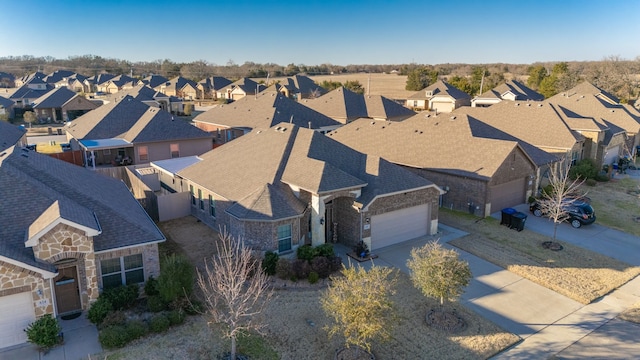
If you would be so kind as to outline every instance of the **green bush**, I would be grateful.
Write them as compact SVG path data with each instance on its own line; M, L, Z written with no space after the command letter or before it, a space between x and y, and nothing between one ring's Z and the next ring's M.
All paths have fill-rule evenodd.
M147 297L147 307L149 311L154 312L158 312L162 311L166 309L166 305L162 299L159 295L155 295Z
M126 345L130 340L125 326L113 326L102 329L99 334L99 341L102 347L109 349L120 348Z
M313 271L312 270L309 274L308 278L308 282L311 284L313 284L317 283L319 279L319 275L317 272Z
M100 296L97 301L92 304L88 312L87 317L92 324L100 325L108 314L114 309L111 303L106 297Z
M203 312L203 307L202 303L197 300L193 299L192 298L189 302L189 306L185 307L184 310L186 314L191 315L202 314Z
M586 185L591 186L596 186L597 184L597 183L596 179L587 179L585 183Z
M598 174L598 168L596 167L595 162L591 159L586 158L579 161L574 165L573 165L569 171L569 177L572 179L578 179L576 178L585 179L594 179Z
M183 323L185 319L185 312L181 309L171 310L167 315L167 317L171 326L178 325Z
M59 344L61 339L60 335L62 330L56 318L53 317L48 313L32 323L24 330L27 334L28 341L38 346L46 352L51 348Z
M123 309L128 308L134 305L135 301L139 295L139 286L135 284L131 284L126 286L120 286L111 289L105 290L101 296L109 300L115 310L119 310Z
M166 316L162 314L158 314L158 315L153 316L149 322L149 330L152 332L156 333L160 333L165 331L169 328L170 324L169 320Z
M297 252L297 258L303 260L310 261L314 256L315 252L312 246L308 244L298 247Z
M194 279L194 269L186 257L173 254L163 258L161 265L161 274L158 278L158 290L161 297L165 303L169 303L181 297L187 297L191 295L193 289Z
M609 181L609 177L606 175L602 174L598 174L595 179L596 181L601 182L605 182Z
M158 281L152 276L150 276L148 280L146 282L144 288L144 293L148 296L154 296L159 294L158 287Z
M314 250L314 257L316 257L320 256L329 258L335 255L333 245L328 243L327 243L317 246Z
M148 331L147 325L143 321L139 320L134 320L127 323L125 327L127 335L128 341L131 341L142 337L146 335Z
M126 322L126 317L123 311L115 311L109 312L100 325L105 328L120 325L124 325Z
M278 254L271 251L267 251L264 258L262 262L262 267L267 275L275 275L276 273L276 266L278 262L279 258Z
M288 279L291 275L291 261L288 259L284 258L280 258L276 266L276 274L279 278L284 279Z

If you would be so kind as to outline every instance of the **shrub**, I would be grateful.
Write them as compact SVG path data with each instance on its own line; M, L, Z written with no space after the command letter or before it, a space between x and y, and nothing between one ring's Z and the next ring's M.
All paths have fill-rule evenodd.
M292 265L290 260L285 258L280 258L277 263L276 266L276 274L279 278L284 279L288 279L291 275L292 269Z
M113 327L108 327L100 331L99 337L99 341L102 347L109 349L114 348L118 348L122 347L128 343L129 339L128 334L124 326L111 326Z
M311 272L310 266L308 261L303 259L295 259L292 264L293 276L294 276L299 279L305 279L308 277L310 270Z
M309 274L308 278L308 282L311 284L313 284L317 283L319 279L319 275L317 272L313 271L312 270Z
M341 270L342 268L343 263L342 262L342 258L339 256L334 256L330 258L329 259L331 270L333 272Z
M118 325L124 325L126 322L126 317L123 311L113 311L108 313L100 325L105 328L110 327Z
M154 296L149 296L147 299L147 307L149 311L154 312L158 312L162 311L166 309L166 305L162 299L159 295L152 295Z
M185 319L185 314L184 310L180 309L175 309L177 310L173 310L168 313L167 317L171 326L178 325L183 323Z
M320 245L315 248L315 257L320 256L329 258L335 255L333 245L328 243L327 243Z
M298 247L297 252L297 258L303 260L310 261L314 256L314 250L312 246L308 244Z
M60 343L60 334L62 330L56 318L53 317L48 313L32 323L24 330L27 334L28 341L36 345L45 351L47 351Z
M533 196L529 196L528 199L528 204L532 204L536 202L537 201L535 197Z
M113 310L112 304L106 297L100 296L97 301L92 304L88 312L87 316L90 322L97 325L100 325L108 314Z
M149 327L150 331L156 333L160 333L165 331L169 328L170 324L169 320L166 316L162 314L158 314L158 315L153 316L149 322Z
M101 296L109 300L112 305L113 309L119 310L131 307L135 302L138 297L139 293L139 286L135 284L131 284L126 286L118 286L118 287L106 290L104 292Z
M201 302L197 300L193 299L191 299L188 306L184 308L185 313L189 315L194 315L203 313L203 306Z
M139 320L133 320L129 322L125 325L128 341L131 341L142 337L146 335L148 331L147 325L143 321Z
M161 297L167 304L180 297L187 297L192 293L194 280L194 271L192 266L186 257L173 254L163 258L161 265L161 274L158 278L158 290Z
M324 278L328 277L331 273L331 266L330 262L328 258L323 256L319 256L314 258L311 262L311 270L316 273L319 277Z
M602 174L598 174L595 178L596 181L601 182L605 182L609 181L609 177L606 175Z
M146 282L144 288L144 293L148 296L154 296L159 294L158 287L158 281L152 276L150 276Z
M596 186L597 182L596 179L587 179L585 183L587 184L585 185L592 186Z
M573 165L569 171L569 177L572 179L580 178L583 179L593 179L597 176L598 172L598 168L596 167L595 163L592 159L586 158L579 161L574 165Z
M275 275L276 273L276 266L278 262L279 258L278 254L271 251L267 251L264 258L262 262L262 267L267 275Z

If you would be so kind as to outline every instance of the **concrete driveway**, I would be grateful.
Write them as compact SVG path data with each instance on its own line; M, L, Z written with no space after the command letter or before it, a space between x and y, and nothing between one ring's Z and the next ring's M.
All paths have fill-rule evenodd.
M600 225L596 219L595 223L575 229L567 222L559 224L557 231L557 239L573 244L636 266L640 266L640 237L632 235ZM527 203L514 207L515 209L528 215L525 225L526 229L551 237L553 236L553 228L554 223L547 217L536 217L529 211ZM497 219L501 219L501 213L498 212L491 215Z

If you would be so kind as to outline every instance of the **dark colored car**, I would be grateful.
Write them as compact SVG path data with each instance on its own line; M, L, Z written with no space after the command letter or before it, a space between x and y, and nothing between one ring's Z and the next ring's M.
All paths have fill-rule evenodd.
M596 219L595 211L589 203L581 200L572 199L563 204L563 209L567 212L568 216L567 221L575 228L579 228L584 225L592 224ZM543 210L540 206L539 202L535 202L530 205L530 211L537 217L544 215Z

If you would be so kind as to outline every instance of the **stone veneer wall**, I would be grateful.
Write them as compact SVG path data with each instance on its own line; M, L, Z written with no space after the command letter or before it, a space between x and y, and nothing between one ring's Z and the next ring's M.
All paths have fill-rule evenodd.
M97 300L99 294L97 282L97 270L92 239L87 237L85 233L71 226L63 224L58 224L52 229L40 238L37 245L33 247L35 257L39 259L52 264L65 259L76 259L76 261L71 263L65 263L62 267L71 266L77 266L80 277L78 280L80 285L80 292L83 309L87 309L90 303Z
M111 251L101 252L95 255L96 259L98 262L102 260L122 257L137 254L142 254L143 258L144 277L147 279L151 276L157 278L160 274L160 268L158 246L156 242L152 244L147 244L123 249L119 249ZM102 284L101 275L98 278L98 285L101 290L102 288Z
M37 318L47 314L54 314L52 295L50 285L50 281L42 278L40 274L11 264L0 261L0 297L11 295L28 291L31 292L35 314ZM37 294L39 289L42 295Z
M300 238L305 234L300 234L300 218L295 218L271 222L245 221L239 220L230 216L230 233L236 239L243 239L246 245L256 251L278 251L277 232L278 226L287 224L291 224L292 250L295 250L299 243Z

